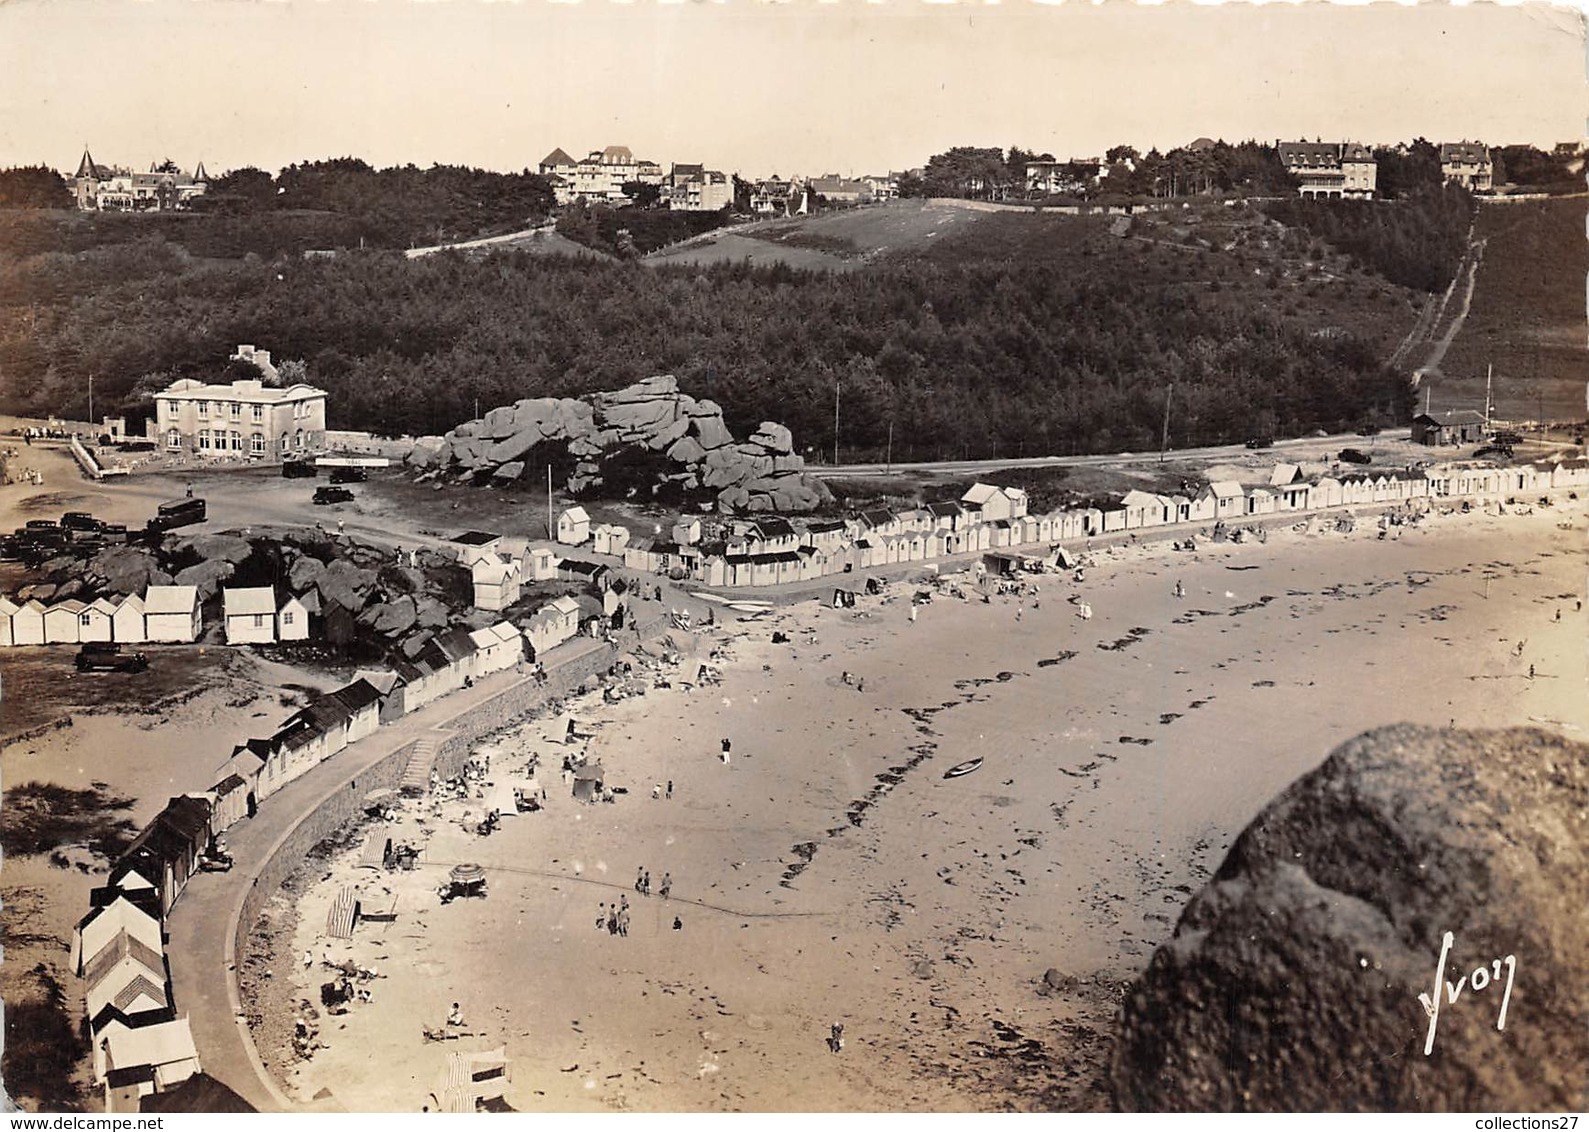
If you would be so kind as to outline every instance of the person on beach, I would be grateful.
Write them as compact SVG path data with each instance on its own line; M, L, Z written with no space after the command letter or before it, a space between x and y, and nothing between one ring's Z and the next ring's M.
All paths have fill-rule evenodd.
M311 950L306 950L303 957L303 965L306 972L313 967L313 958Z
M721 743L721 761L726 765L730 763L731 741L725 737Z
M1528 678L1532 681L1535 677L1535 667L1532 663L1529 668L1528 674Z
M649 871L645 871L643 878L641 892L642 895L649 896L651 891L651 879Z
M673 794L673 780L668 780L666 787L666 800L672 800Z
M661 784L655 784L653 788L652 795L652 800L659 800L661 796L662 788Z
M671 888L671 878L670 873L665 872L658 892L663 899L669 899Z
M1185 590L1181 581L1177 579L1173 592L1173 596L1177 598L1184 598L1185 594Z
M457 1028L462 1028L465 1024L460 1005L458 1002L454 1002L446 1020L446 1026Z
M917 620L917 608L916 603L912 602L909 609L909 620L913 625Z
M672 924L672 930L677 931L682 930L682 920L676 915Z
M637 893L643 893L643 888L645 876L643 866L637 869L637 875L634 887Z
M599 909L596 924L596 930L600 931L605 928L607 919L607 906L604 902L599 905Z

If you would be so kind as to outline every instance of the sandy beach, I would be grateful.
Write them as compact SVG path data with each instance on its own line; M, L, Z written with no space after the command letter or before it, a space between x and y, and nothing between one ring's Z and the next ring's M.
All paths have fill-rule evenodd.
M371 1001L317 1021L322 1049L281 1071L289 1093L362 1110L417 1110L430 1103L448 1050L506 1047L514 1066L508 1101L519 1109L578 1111L1101 1109L1108 1100L1097 1084L1121 987L1142 967L1243 826L1273 796L1352 734L1392 721L1464 726L1543 724L1577 735L1589 728L1585 690L1583 518L1562 507L1525 514L1436 515L1380 541L1371 527L1274 531L1265 543L1203 544L1191 555L1160 544L1097 552L1083 582L1045 574L1036 601L935 599L911 622L905 585L841 611L810 600L755 620L722 622L714 638L730 651L721 685L572 707L612 785L628 788L613 805L579 805L553 772L546 811L510 817L487 839L464 830L459 800L432 816L412 801L388 833L426 844L418 871L376 874L347 851L327 861L301 899L292 955L312 954L315 969L272 980L265 1010L291 1013L329 977L323 957L376 967ZM325 908L343 884L396 900L396 922L359 925L350 944L326 942ZM538 721L499 742L491 777L513 772L534 753L555 769L565 751L558 718ZM440 905L433 888L461 861L485 866L490 896ZM599 906L626 897L633 907L628 937L596 930ZM459 1001L469 1037L425 1043L421 1024L438 1024ZM637 869L673 878L672 899L633 891ZM945 781L942 771L974 755L986 760L975 773ZM833 1022L846 1026L842 1053L826 1045ZM1069 597L1085 597L1095 615L1084 622ZM652 800L652 786L672 781L675 797Z

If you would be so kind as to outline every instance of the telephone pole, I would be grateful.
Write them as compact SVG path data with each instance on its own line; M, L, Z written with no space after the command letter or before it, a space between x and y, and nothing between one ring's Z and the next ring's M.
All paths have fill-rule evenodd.
M834 457L833 462L836 467L839 462L840 411L840 382L836 377L835 382L834 416Z
M1164 411L1161 444L1160 463L1164 462L1168 443L1169 417L1173 392L1173 383L1171 383L1167 391Z
M892 436L893 438L894 422L890 420L888 428L888 434L886 456L886 471L891 473Z
M547 470L547 490L548 502L547 521L548 539L555 539L555 532L553 518L552 489L552 466L548 463Z

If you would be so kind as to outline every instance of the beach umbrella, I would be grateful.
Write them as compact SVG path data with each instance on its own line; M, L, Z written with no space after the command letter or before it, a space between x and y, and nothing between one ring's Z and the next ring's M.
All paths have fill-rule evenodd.
M485 880L485 874L483 868L477 864L461 864L453 867L448 878L454 883L465 885L479 884Z

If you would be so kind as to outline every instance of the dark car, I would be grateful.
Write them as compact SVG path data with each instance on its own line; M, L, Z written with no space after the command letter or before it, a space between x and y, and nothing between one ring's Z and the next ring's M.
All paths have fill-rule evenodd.
M106 523L101 525L98 533L101 539L108 544L126 544L129 539L128 529L125 524L114 524Z
M119 643L95 642L82 645L74 661L79 671L113 671L142 672L148 668L148 659L144 653L132 651L124 651Z
M354 493L342 487L321 487L316 489L312 501L315 505L323 505L347 502L354 499Z
M1474 458L1499 458L1510 459L1513 454L1512 446L1503 444L1494 444L1479 448L1474 454Z
M1381 431L1379 427L1374 425L1364 425L1357 430L1357 435L1367 437L1377 436Z
M312 461L304 460L285 461L282 465L282 477L287 478L315 478L318 474L318 468Z
M1491 443L1497 446L1513 447L1522 444L1524 438L1516 432L1502 431L1495 433L1491 438Z
M1272 437L1255 437L1246 442L1247 449L1264 449L1272 447L1274 442Z
M330 474L330 482L334 484L361 483L366 481L368 477L367 471L361 467L347 467L339 466L333 468Z
M63 515L59 525L66 530L98 533L103 528L104 524L89 513L83 512L68 512Z
M25 529L32 530L56 530L60 529L61 524L54 520L42 519L27 520L25 524Z
M1342 449L1338 457L1340 461L1364 465L1372 463L1372 457L1368 454L1356 449Z

